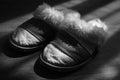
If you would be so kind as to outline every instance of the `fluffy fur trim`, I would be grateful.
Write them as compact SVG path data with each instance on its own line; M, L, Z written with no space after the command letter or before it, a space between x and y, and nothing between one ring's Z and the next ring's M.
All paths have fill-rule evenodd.
M21 45L25 46L34 45L38 44L40 41L35 37L27 31L25 29L19 28L17 29L16 29L12 36L13 40L20 44ZM42 38L41 38L42 40L44 39Z
M46 21L50 21L48 22L53 24L53 26L58 27L64 29L70 30L75 34L77 35L75 36L80 36L84 38L89 40L90 41L94 43L99 44L103 43L103 41L104 41L107 30L107 25L99 19L96 19L88 21L88 22L80 18L80 14L77 12L66 8L62 9L51 7L49 5L45 4L44 4L40 6L39 6L34 13L34 15L36 18L40 18Z
M70 16L67 14L72 13L70 14L76 18L80 18L80 14L79 13L69 9L65 8L52 7L46 4L45 4L38 6L38 7L35 11L33 15L34 15L34 17L45 20L46 21L56 27L56 26L59 27L63 27L61 25L64 21L66 17L66 16Z
M58 10L53 7L48 6L50 5L44 4L42 5L41 5L35 10L34 15L37 19L38 18L51 22L50 23L56 24L62 21L63 19L64 21L64 16L63 12Z
M43 51L44 55L43 53L44 57L50 62L56 64L65 64L63 65L69 64L75 61L70 57L62 52L57 48L51 44L48 44L44 50L44 53Z

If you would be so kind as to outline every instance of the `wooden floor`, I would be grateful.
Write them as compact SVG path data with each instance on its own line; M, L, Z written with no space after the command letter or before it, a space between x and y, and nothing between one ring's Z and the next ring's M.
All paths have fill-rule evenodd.
M79 70L68 75L64 74L55 73L46 69L39 64L37 62L39 55L42 52L40 51L27 55L18 55L18 53L21 54L23 54L22 53L14 51L11 49L10 49L8 44L7 43L8 40L7 40L11 32L17 28L17 26L21 24L25 21L32 17L31 11L30 13L26 13L21 15L17 15L8 19L6 19L2 21L0 19L0 80L120 80L120 35L120 0L111 0L108 2L104 0L73 0L70 2L66 2L56 6L60 6L60 5L77 10L78 11L81 13L83 19L88 20L96 18L100 18L101 19L107 24L109 28L108 32L108 36L106 36L107 40L106 42L100 50L96 57L89 63L83 67ZM2 20L4 17L3 15L3 17Z

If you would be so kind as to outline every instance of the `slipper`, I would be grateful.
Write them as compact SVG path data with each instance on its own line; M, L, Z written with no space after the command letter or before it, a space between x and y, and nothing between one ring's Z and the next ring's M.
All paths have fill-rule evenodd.
M60 9L57 9L48 5L49 4L43 4L39 6L38 7L35 11L34 10L33 16L32 18L26 21L22 24L17 27L12 33L9 38L9 43L10 41L11 46L17 50L26 52L29 51L38 50L39 48L39 50L45 47L45 45L49 42L55 37L57 33L60 28L57 26L59 21L60 23L63 19L63 15Z
M44 49L42 54L40 54L39 59L40 63L41 63L46 67L52 70L63 72L67 72L76 70L78 69L85 64L94 58L97 53L98 49L102 46L105 41L105 35L107 35L106 30L107 32L107 27L100 19L96 19L88 21L88 22L72 15L70 14L72 13L68 13L66 16L66 17L63 22L59 25L64 27L64 29L61 29L54 40L49 43Z

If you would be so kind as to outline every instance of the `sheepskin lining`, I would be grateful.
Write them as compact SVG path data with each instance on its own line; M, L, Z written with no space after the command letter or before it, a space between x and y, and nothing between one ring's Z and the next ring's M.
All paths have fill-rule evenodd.
M80 14L77 12L66 8L62 9L58 9L50 6L46 4L42 4L44 5L39 6L34 13L34 16L37 18L43 19L44 20L51 24L55 27L62 29L72 30L74 34L75 32L76 36L81 36L86 39L87 39L96 44L100 44L103 43L107 30L107 25L104 23L99 19L95 19L87 22L88 21L83 20L80 18Z

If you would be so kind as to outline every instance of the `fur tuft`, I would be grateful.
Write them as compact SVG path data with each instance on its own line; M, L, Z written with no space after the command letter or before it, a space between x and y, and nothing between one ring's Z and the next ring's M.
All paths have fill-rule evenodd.
M64 9L58 9L54 7L50 7L50 6L46 4L42 4L44 5L39 6L36 10L34 14L35 17L40 18L44 20L50 22L48 23L52 23L54 27L67 29L69 30L73 30L71 31L77 35L77 36L81 36L86 39L91 40L91 42L98 44L101 44L104 38L107 31L107 27L105 23L103 23L100 19L96 19L86 22L88 21L83 20L80 18L80 14L77 12L70 9L62 8Z
M13 37L13 39L21 45L26 46L39 44L37 43L41 42L35 37L27 31L21 28L17 29L14 33L12 37Z
M64 20L64 15L62 11L58 10L53 7L48 6L50 5L44 4L40 6L39 6L34 13L34 17L38 18L49 21L49 22L54 24L54 25Z
M80 18L80 14L79 13L69 9L65 8L60 8L60 9L56 7L52 7L46 4L42 4L44 5L41 5L36 9L34 13L34 17L45 20L46 21L51 24L52 22L53 26L57 27L55 26L59 27L63 27L61 25L61 23L62 25L65 20L67 21L67 18L69 21L70 22L74 21L72 19L73 16L75 21L76 18ZM69 18L67 17L71 17Z
M74 62L74 60L70 57L65 54L59 50L54 46L51 44L49 44L49 46L48 44L44 50L44 55L48 61L53 63L56 64L62 64L66 65L68 63Z

